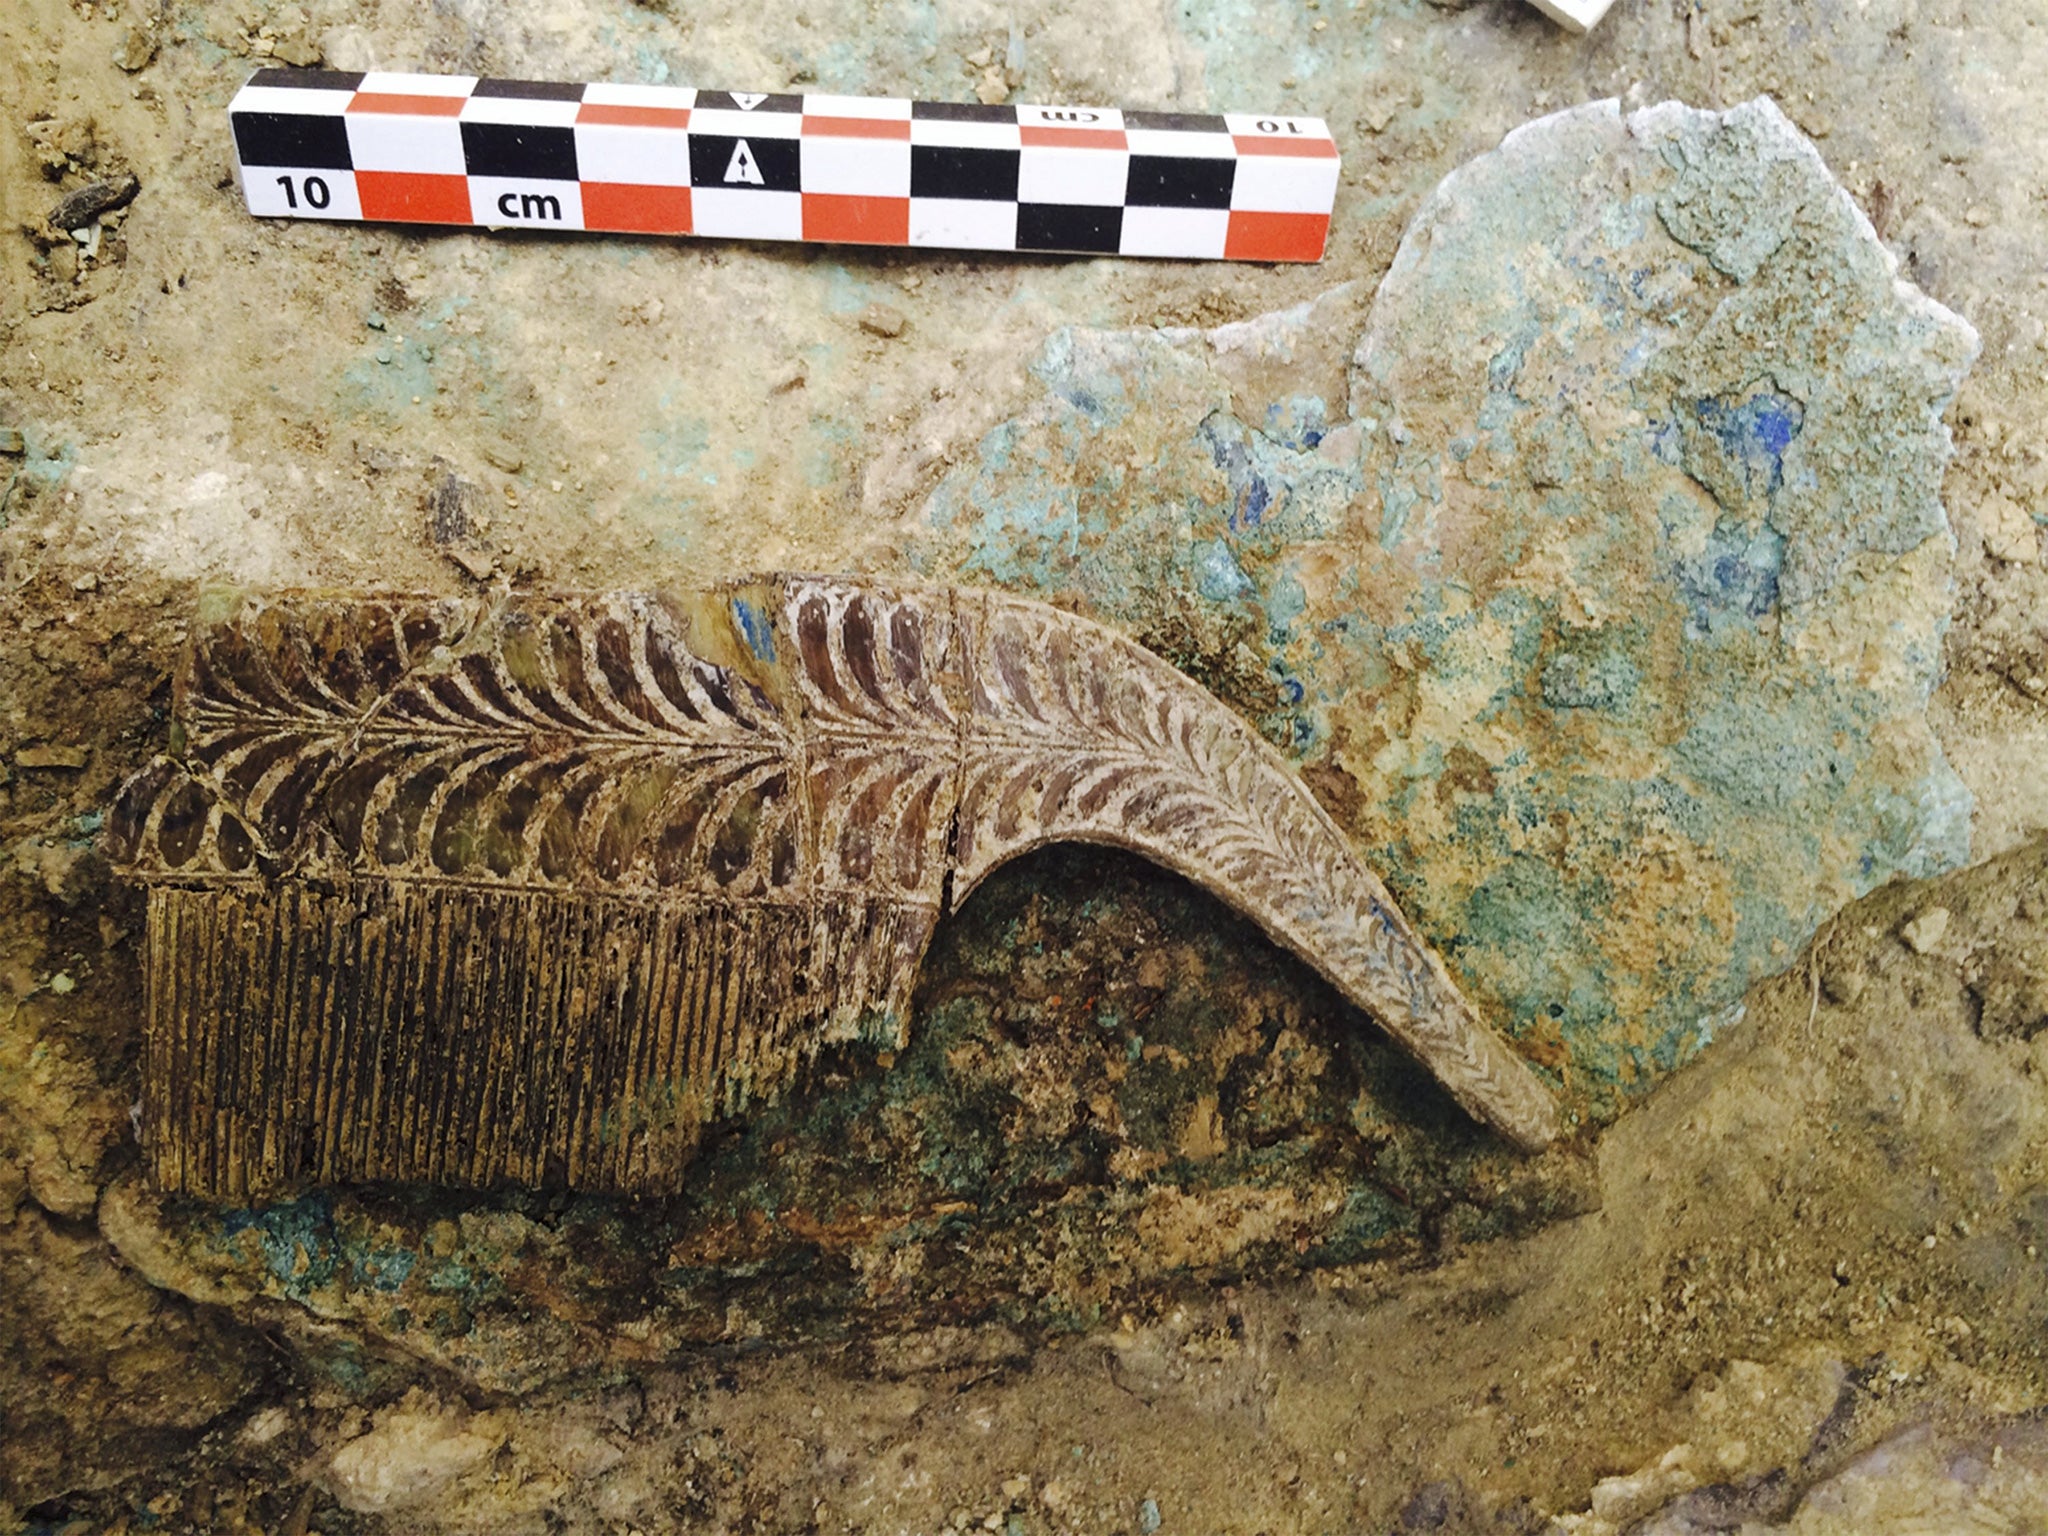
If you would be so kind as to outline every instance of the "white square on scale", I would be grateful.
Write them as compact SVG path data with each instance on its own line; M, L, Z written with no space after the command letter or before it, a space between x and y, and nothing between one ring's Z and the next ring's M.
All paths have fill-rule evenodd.
M1121 109L1100 107L1033 104L1019 104L1015 109L1018 122L1027 127L1077 128L1112 131L1122 129L1124 125Z
M724 108L693 109L689 124L690 131L697 134L754 138L796 138L801 136L802 115L794 112L749 112Z
M802 238L802 193L718 188L697 188L691 194L692 231L699 236L798 240Z
M1125 209L1121 226L1120 255L1201 259L1223 259L1230 219L1229 210L1215 209L1136 206Z
M354 173L330 168L296 168L276 166L242 167L241 173L246 204L254 216L358 220L362 217Z
M1128 129L1125 134L1129 150L1134 154L1196 158L1234 158L1237 152L1233 138L1227 133L1196 130Z
M1309 142L1329 140L1331 136L1324 120L1318 117L1281 114L1262 115L1235 113L1225 113L1226 129L1234 136L1266 138L1289 142Z
M1127 191L1129 156L1127 151L1112 149L1026 146L1021 152L1018 192L1019 202L1117 207L1124 202Z
M908 238L910 246L1003 251L1015 251L1018 213L1017 204L1008 201L912 197L908 217Z
M978 121L963 121L943 119L914 119L911 124L911 144L924 146L972 148L1017 149L1022 142L1018 124Z
M909 197L911 188L911 145L905 142L811 134L803 137L800 154L800 186L804 192L870 196Z
M472 96L464 103L460 116L463 121L508 124L519 126L567 126L574 123L581 104L577 101L512 97Z
M585 181L665 186L687 186L691 175L687 135L680 129L604 124L578 124L574 130L578 173Z
M248 84L242 87L230 104L230 114L257 112L296 116L329 116L344 114L354 95L348 91Z
M550 179L469 176L468 183L473 223L488 226L581 230L583 225L579 182Z
M355 112L345 118L352 162L356 170L465 175L466 164L459 122L455 117L419 116L378 112Z
M597 82L586 85L582 100L586 104L639 107L666 110L687 110L695 104L696 88L620 83Z
M1332 210L1340 166L1336 158L1308 158L1274 155L1245 155L1239 159L1232 192L1231 209L1246 211L1327 214Z
M366 93L458 97L468 97L478 82L479 77L384 71L370 71L364 75L358 86L359 91Z
M863 97L828 94L806 93L803 97L803 114L811 116L857 118L899 121L908 121L912 115L912 104L908 98Z

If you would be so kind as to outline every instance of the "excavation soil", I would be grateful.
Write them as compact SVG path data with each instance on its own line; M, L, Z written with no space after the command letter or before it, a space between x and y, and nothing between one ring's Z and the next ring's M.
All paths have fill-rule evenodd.
M86 1530L1461 1531L1790 1528L1882 1530L1842 1489L1883 1472L1895 1512L1959 1486L2010 1530L2048 1517L2011 1470L2042 1459L2016 1425L2047 1402L2048 827L2048 362L2043 323L2047 30L2032 3L1621 4L1585 43L1506 3L1287 11L1100 5L904 14L849 0L762 22L757 8L572 3L517 13L332 3L119 9L19 0L0 29L0 875L0 1527ZM1061 1229L1049 1289L1085 1307L1026 1306L971 1207L921 1248L944 1282L890 1289L831 1265L742 1284L690 1340L649 1333L631 1254L644 1217L382 1195L378 1221L452 1260L483 1221L506 1253L557 1227L577 1264L522 1260L527 1286L486 1318L506 1353L482 1364L357 1301L293 1288L291 1239L267 1289L231 1254L168 1248L135 1152L139 918L93 841L114 785L165 743L165 681L201 584L688 586L763 567L890 570L936 478L1036 390L1024 367L1057 324L1208 324L1250 317L1383 272L1409 214L1443 175L1524 119L1594 96L1721 105L1769 91L1812 137L1917 283L1979 327L1984 353L1952 414L1958 595L1934 724L1975 799L1975 868L1882 891L1836 916L1697 1063L1601 1133L1489 1192L1487 1156L1434 1165L1399 1242L1362 1257L1297 1250L1293 1227L1158 1174L1142 1137L1115 1137L1062 1187L1096 1191L1092 1231ZM1294 102L1329 117L1347 156L1330 258L1313 270L994 261L254 225L238 204L220 105L262 59L523 74L1185 106ZM919 1001L936 1041L978 1005L1021 1053L1099 1027L1082 1002L1144 994L1187 1027L1244 1035L1159 1139L1197 1162L1258 1150L1230 1103L1347 1101L1360 1022L1241 925L1145 867L1081 856L1019 866L984 889L935 951ZM1121 1040L1032 1058L1101 1092L1125 1082ZM936 1126L938 1148L988 1137L967 1118ZM672 431L616 403L668 400Z

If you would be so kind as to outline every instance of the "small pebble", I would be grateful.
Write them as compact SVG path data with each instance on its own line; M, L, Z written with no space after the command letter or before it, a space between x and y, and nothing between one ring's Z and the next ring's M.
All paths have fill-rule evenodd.
M25 769L49 769L76 770L84 767L88 758L87 750L82 747L45 744L21 748L14 754L17 767Z
M1934 905L1903 924L1898 934L1906 945L1917 953L1925 955L1933 951L1940 943L1946 932L1950 917L1948 909Z
M1156 1500L1148 1497L1142 1501L1139 1510L1139 1530L1149 1536L1160 1529L1162 1522L1162 1516Z
M56 995L66 995L74 991L75 981L66 973L60 972L51 976L48 985L49 990Z
M861 330L875 336L887 339L893 339L902 336L908 322L901 311L885 304L875 303L869 305L862 313L859 320Z

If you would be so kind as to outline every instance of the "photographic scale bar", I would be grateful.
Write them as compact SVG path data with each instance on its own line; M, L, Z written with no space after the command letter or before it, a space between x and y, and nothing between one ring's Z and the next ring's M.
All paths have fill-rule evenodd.
M244 193L251 214L272 217L853 243L884 246L1277 262L1321 259L1341 162L1320 118L1147 112L1085 107L957 104L819 94L732 93L628 84L563 84L401 73L261 69L229 106Z

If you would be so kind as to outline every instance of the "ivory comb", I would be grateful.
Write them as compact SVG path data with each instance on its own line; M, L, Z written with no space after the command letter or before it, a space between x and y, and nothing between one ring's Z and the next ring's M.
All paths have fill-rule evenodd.
M917 969L937 923L998 865L1044 843L1078 840L1128 849L1210 890L1314 967L1416 1057L1466 1110L1530 1150L1558 1133L1548 1088L1478 1017L1382 885L1277 752L1202 688L1127 638L1051 607L998 593L779 575L680 596L620 594L463 600L315 594L209 597L175 681L171 750L125 784L110 823L115 862L147 889L142 1133L154 1179L167 1191L244 1200L311 1183L381 1180L673 1193L708 1122L784 1092L825 1043L862 1037L901 1046Z

